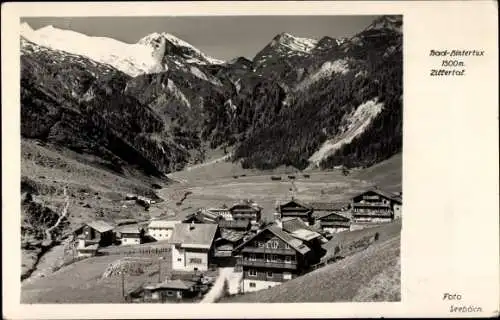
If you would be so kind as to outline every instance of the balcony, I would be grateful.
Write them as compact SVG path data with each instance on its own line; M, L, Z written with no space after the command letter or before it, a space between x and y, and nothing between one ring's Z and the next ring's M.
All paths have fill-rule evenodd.
M241 252L245 253L250 253L279 254L295 255L295 251L291 248L289 249L280 248L276 249L270 248L263 247L265 248L257 247L244 247L241 251Z
M377 208L375 207L383 208L387 208L389 209L391 207L390 204L386 204L381 202L374 202L368 203L370 202L367 202L363 203L354 203L352 206L355 208Z
M254 261L246 259L239 259L239 264L243 266L271 268L282 269L296 270L297 268L297 264L295 261L286 263L284 262L268 262L264 260L254 260Z

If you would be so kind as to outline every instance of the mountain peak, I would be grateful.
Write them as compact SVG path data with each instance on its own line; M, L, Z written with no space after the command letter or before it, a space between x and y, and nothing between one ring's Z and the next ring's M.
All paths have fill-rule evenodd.
M318 44L318 40L302 37L295 36L291 34L286 32L282 32L273 38L273 40L270 45L271 47L276 46L283 46L295 51L299 51L303 52L308 53Z
M183 40L172 34L164 32L160 33L154 32L140 39L136 44L152 47L155 49L164 44L168 41L167 47L171 48L175 47L176 50L170 50L173 52L179 52L186 56L191 61L197 63L222 64L221 63L225 62L208 56L195 47L189 43Z
M402 17L397 15L391 16L386 15L378 18L373 21L365 30L374 30L387 29L392 30L398 32L402 32Z

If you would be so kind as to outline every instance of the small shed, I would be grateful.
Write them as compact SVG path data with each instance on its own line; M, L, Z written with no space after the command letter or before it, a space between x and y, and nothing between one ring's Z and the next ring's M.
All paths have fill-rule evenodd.
M184 299L194 298L198 295L198 291L196 288L197 283L193 281L187 280L182 280L179 279L175 280L167 280L161 283L152 285L152 284L145 285L143 288L144 290L144 301L149 302L161 302L176 301L180 301Z

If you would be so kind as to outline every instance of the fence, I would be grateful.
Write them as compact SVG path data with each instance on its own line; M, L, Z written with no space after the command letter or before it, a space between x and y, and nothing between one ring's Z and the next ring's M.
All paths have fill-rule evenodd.
M129 248L131 249L124 250L122 249L101 251L100 254L105 255L149 255L151 256L156 255L160 256L165 254L170 253L171 249L169 248Z

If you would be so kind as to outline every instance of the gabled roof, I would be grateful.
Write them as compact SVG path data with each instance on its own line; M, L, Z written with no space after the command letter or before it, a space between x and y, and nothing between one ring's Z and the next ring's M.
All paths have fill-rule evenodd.
M293 199L285 203L279 205L280 208L286 206L290 205L291 204L297 204L295 205L300 206L308 209L312 209L312 207L311 205L304 202L300 201L296 199Z
M171 237L170 242L174 244L178 244L184 247L189 247L210 248L214 240L215 235L218 229L218 224L197 224L181 223L176 225L175 225L173 233Z
M218 224L221 228L234 229L245 229L250 227L250 221L248 220L220 220L218 223Z
M320 237L322 235L302 221L302 219L296 218L290 219L283 219L282 224L283 226L283 230L289 233L294 237L302 240L309 241L316 238Z
M340 211L348 207L348 203L339 203L321 202L312 202L311 205L315 212L318 211Z
M389 199L399 203L400 204L402 204L402 199L400 196L387 191L382 190L377 188L372 188L370 189L365 191L353 197L354 198L356 198L365 194L371 192L375 193L381 196Z
M244 238L246 232L230 230L221 230L221 237L218 239L223 239L227 240L231 242L236 242Z
M148 285L144 286L144 288L149 290L166 289L189 290L196 285L196 283L192 281L186 280L182 280L176 279L178 280L169 280L153 285Z
M100 220L95 220L85 224L87 225L93 229L97 230L99 232L106 232L114 229L114 226L107 222Z
M141 228L137 225L123 225L125 226L121 226L116 229L117 232L128 234L140 234L141 232Z
M194 220L198 221L201 223L217 223L217 221L220 217L217 215L204 211L198 211L191 214L187 215L183 221L181 222L186 223L190 222Z
M265 232L270 232L282 240L299 253L303 255L310 251L310 248L306 245L300 240L292 236L285 231L276 226L272 225L259 232L245 241L237 247L234 251L238 251L245 246L250 242Z
M339 221L347 221L351 220L347 217L341 214L338 213L340 212L320 212L316 217L316 219L320 220L333 215L337 217Z
M149 223L148 227L151 228L156 228L173 229L176 224L181 223L181 221L177 221L161 220L153 220Z

